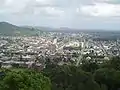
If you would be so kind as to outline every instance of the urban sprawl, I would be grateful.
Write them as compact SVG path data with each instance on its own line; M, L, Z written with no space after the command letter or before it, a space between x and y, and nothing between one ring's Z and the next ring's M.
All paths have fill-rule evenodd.
M0 59L1 67L5 68L9 68L14 66L15 65L21 67L32 68L34 67L40 69L38 70L42 70L45 67L47 63L51 63L59 65L63 65L65 64L70 65L74 65L79 66L77 65L81 64L83 59L90 60L97 60L98 63L102 63L104 59L105 60L109 60L110 58L111 57L120 55L120 51L119 48L120 44L119 39L117 40L95 40L92 38L96 36L84 33L68 33L54 32L50 32L48 33L46 35L46 33L40 36L16 36L0 36Z

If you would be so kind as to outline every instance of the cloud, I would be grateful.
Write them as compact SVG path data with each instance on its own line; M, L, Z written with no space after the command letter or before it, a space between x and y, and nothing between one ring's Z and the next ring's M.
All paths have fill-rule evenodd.
M48 7L44 9L47 14L52 15L56 15L60 16L64 14L64 11L61 10L56 8L50 7Z
M103 3L99 2L94 2L94 3L90 5L86 5L82 6L79 8L77 8L77 13L83 13L84 15L91 16L107 17L119 17L120 15L120 5L118 4L113 4L107 3L101 2Z
M3 5L1 9L0 7L0 13L3 14L12 14L16 15L20 14L21 15L38 14L42 15L42 14L46 15L45 14L56 16L56 15L60 16L63 15L64 11L54 5L53 4L53 0L2 0L1 2L0 0L0 4Z
M119 11L120 5L119 0L0 0L0 21L6 21L10 22L14 24L22 25L26 24L27 25L34 25L58 27L62 26L75 27L73 28L79 27L77 28L89 27L93 28L96 26L96 28L103 26L102 22L103 23L108 26L113 24L113 26L117 24L117 26L120 22L119 15L120 17L120 9ZM103 17L105 18L100 18ZM113 18L116 17L118 18ZM96 24L98 25L94 25L95 24Z
M6 0L0 0L0 7L1 7L5 4Z
M20 1L16 0L4 0L4 3L0 1L0 4L2 4L2 7L0 9L0 13L3 13L1 14L6 13L8 14L9 13L19 12L25 7L28 0L18 0Z
M108 3L113 4L120 4L120 0L95 0L98 2Z

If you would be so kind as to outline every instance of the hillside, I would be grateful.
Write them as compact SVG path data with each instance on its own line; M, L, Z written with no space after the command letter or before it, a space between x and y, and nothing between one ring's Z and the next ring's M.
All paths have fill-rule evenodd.
M16 35L23 35L21 36L25 35L29 36L34 35L41 33L41 31L37 29L33 28L21 27L14 25L11 24L6 22L0 22L0 34L3 35L13 36Z

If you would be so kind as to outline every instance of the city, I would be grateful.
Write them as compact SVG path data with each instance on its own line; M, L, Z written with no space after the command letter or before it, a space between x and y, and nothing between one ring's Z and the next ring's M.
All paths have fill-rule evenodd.
M52 63L59 65L63 65L65 64L72 65L77 65L81 64L82 59L93 59L97 60L98 63L102 63L104 59L105 60L109 60L111 57L115 56L119 56L120 54L119 47L120 49L120 44L119 40L94 40L93 38L94 36L89 34L80 32L81 33L70 33L52 32L46 32L46 33L40 36L1 36L0 39L0 57L1 67L8 68L12 67L12 65L17 65L25 67L29 67L34 63L41 69L45 68L45 66L48 58Z
M0 0L0 90L120 90L120 0Z

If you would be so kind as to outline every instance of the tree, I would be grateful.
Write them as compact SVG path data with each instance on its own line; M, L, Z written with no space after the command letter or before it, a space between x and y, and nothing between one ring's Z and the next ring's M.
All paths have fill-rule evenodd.
M5 77L1 78L0 83L0 90L51 90L51 84L49 78L48 78L44 76L40 73L34 72L36 71L29 70L25 70L21 69L21 70L16 69L14 70L5 72L5 74L6 72Z
M96 71L94 75L95 79L100 85L101 86L102 85L106 85L108 88L108 90L118 90L119 87L120 89L120 71L117 71L114 69L102 68L104 69L100 69Z
M82 63L82 65L80 66L82 70L85 70L83 71L94 73L99 67L99 65L97 64L98 63L91 60L83 60Z
M44 73L48 75L46 76L49 76L52 82L52 90L101 90L99 86L94 80L91 74L87 72L85 72L81 70L77 67L73 66L64 65L62 66L56 66L56 68L49 69L49 67L44 70Z
M103 65L102 63L101 66L103 68L107 68L111 69L120 70L120 57L116 56L118 57L112 57L111 60L107 61L104 61Z
M111 67L117 70L120 70L120 57L113 57L111 61L110 59L110 63Z
M17 64L13 63L12 66L14 68L19 68L19 64Z

